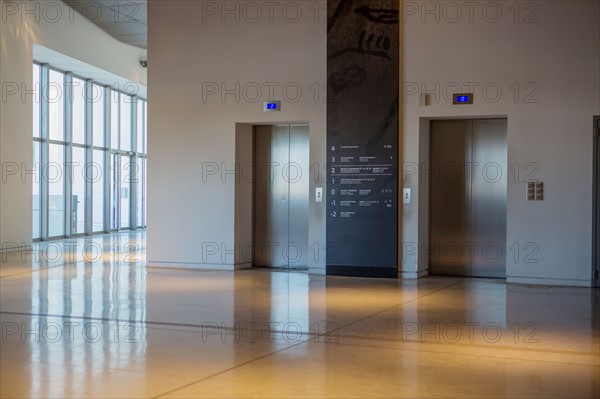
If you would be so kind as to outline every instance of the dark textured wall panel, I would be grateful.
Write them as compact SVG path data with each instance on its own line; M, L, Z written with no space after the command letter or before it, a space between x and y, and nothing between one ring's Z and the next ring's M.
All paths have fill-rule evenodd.
M399 21L398 0L328 0L327 73L328 77L327 134L328 156L327 235L328 249L327 274L397 277L398 188L398 153Z

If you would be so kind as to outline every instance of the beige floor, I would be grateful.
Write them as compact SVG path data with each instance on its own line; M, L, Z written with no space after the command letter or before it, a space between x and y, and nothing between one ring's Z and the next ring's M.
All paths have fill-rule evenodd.
M145 268L144 232L96 237L42 245L35 252L3 254L0 269L0 315L2 338L0 345L0 396L4 398L23 397L81 398L194 397L313 397L530 398L600 398L600 289L507 285L502 281L437 277L408 281L313 276L262 269L234 272L191 271Z

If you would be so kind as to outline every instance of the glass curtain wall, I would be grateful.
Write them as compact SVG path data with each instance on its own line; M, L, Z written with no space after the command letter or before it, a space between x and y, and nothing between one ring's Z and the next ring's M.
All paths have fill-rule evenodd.
M130 229L144 228L146 224L146 183L147 101L109 86L105 86L68 72L57 70L46 64L33 63L33 171L32 178L33 208L33 240L42 240Z

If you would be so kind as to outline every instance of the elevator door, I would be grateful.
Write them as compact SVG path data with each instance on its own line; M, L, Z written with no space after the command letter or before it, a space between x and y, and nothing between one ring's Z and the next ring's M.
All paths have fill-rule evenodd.
M254 266L303 269L308 267L308 218L309 196L309 125L276 125L274 126L256 126L254 132L254 154L256 167L254 213Z
M504 119L432 121L431 126L430 225L430 274L504 278L506 267L506 211L507 189L507 155L506 132L507 123Z

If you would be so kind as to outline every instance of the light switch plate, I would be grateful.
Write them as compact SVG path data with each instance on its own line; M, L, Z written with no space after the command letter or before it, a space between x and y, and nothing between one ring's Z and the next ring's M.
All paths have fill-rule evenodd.
M316 187L315 192L315 200L318 204L319 203L323 202L323 188L321 187Z
M406 204L410 204L411 202L411 189L409 188L404 188L403 191L403 203Z

